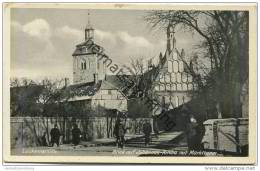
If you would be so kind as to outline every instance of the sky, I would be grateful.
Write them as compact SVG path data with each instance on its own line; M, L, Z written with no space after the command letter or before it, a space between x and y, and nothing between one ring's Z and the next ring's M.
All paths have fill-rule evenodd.
M11 77L25 77L33 79L50 78L62 78L67 77L72 81L72 54L76 45L84 41L84 30L89 20L95 31L95 36L94 41L105 49L105 53L116 63L120 65L129 64L130 59L142 58L147 59L154 58L158 58L160 52L164 53L166 49L166 31L158 29L151 29L151 27L143 18L148 12L144 10L107 10L65 9L17 9L11 9ZM178 49L184 49L186 54L189 54L190 50L196 42L196 37L194 38L192 34L177 29L175 35Z

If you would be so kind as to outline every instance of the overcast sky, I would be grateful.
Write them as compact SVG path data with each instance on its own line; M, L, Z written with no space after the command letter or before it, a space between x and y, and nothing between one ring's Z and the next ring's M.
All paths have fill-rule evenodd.
M54 78L69 77L72 81L72 54L75 48L75 45L84 41L84 29L88 21L88 10L72 9L11 9L11 77L26 77L34 79L37 78L50 77ZM89 10L91 23L95 30L95 42L103 47L106 53L115 63L124 64L128 63L130 58L138 58L142 57L147 59L158 56L160 52L164 53L166 46L166 34L165 30L151 30L150 26L142 18L147 14L146 11L128 10ZM182 32L181 30L177 30L175 35L177 42L177 48L184 48L187 54L196 40L191 34Z

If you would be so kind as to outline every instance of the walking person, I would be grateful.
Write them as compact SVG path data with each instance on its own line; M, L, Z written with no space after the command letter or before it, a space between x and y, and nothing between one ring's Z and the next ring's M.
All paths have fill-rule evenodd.
M149 120L146 120L143 126L143 132L145 135L145 146L149 146L148 145L150 142L150 135L152 131L152 128L150 123Z
M50 133L51 137L51 147L55 146L54 145L54 142L59 148L59 144L60 132L56 123L54 126L54 128L52 128Z
M197 149L197 132L196 128L198 124L197 123L196 119L191 115L187 115L186 117L187 117L186 129L187 141L188 147L188 151L195 150Z
M126 130L123 124L121 119L119 118L118 118L115 125L114 130L114 135L116 138L116 143L117 147L123 148L124 146L125 141L124 137Z
M75 146L79 144L80 140L81 133L80 129L79 129L77 124L74 124L74 128L72 130L72 142Z
M158 135L159 134L158 121L157 116L153 115L153 128L154 134L157 139L159 138Z

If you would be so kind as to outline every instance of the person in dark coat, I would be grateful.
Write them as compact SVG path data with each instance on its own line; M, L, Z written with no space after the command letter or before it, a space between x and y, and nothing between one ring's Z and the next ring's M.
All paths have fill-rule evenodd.
M157 139L159 138L158 135L159 134L158 121L157 116L153 115L153 128L154 134Z
M152 131L152 128L150 123L147 119L143 126L143 132L145 135L145 145L147 146L150 142L150 135Z
M58 146L59 146L60 132L56 123L54 126L54 128L52 128L50 133L51 137L51 145L53 148L55 142L57 145Z
M188 151L195 150L197 150L197 129L196 129L198 125L196 119L191 115L187 115L186 122L187 120L186 125L186 131L187 141L188 147Z
M75 124L73 129L72 130L72 142L74 145L78 145L80 141L81 132L77 125L78 124Z
M117 146L123 148L124 146L125 141L124 137L126 130L123 124L121 119L119 118L118 118L115 125L114 130L114 135L116 138L116 142Z

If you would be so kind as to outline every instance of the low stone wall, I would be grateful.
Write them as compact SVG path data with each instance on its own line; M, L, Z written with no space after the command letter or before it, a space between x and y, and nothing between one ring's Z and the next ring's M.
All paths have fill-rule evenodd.
M45 136L48 144L50 140L50 131L56 123L59 129L63 136L61 138L61 143L70 143L72 138L71 130L72 130L74 124L77 124L80 129L82 133L82 140L87 141L91 141L96 139L105 138L109 138L113 137L114 126L115 124L116 118L97 117L74 119L76 118L56 118L24 117L11 117L11 146L12 148L22 146L20 147L38 146L42 144L41 139L45 132L49 133ZM128 118L124 120L125 127L127 128L127 134L142 134L142 130L143 124L146 120L150 120L152 126L152 118L140 118L134 119Z
M231 118L229 119L214 119L208 120L204 122L205 130L205 134L202 141L205 150L206 149L223 151L241 153L244 147L248 145L248 118L241 118L237 119Z

